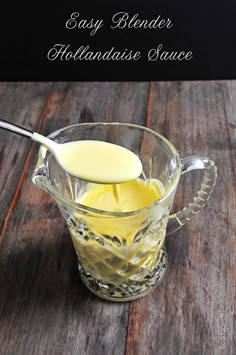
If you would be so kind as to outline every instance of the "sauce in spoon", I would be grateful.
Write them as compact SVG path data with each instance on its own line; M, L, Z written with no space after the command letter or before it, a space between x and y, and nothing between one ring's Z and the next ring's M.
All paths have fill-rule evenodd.
M142 171L142 164L138 156L126 148L118 145L102 141L88 140L75 141L61 144L59 144L48 138L42 135L6 121L1 119L0 120L0 128L2 128L33 140L43 145L52 153L59 164L66 172L73 176L92 182L107 184L117 184L135 179L139 177ZM118 196L118 191L115 192Z
M107 184L116 184L136 179L142 173L142 165L140 159L132 152L124 147L103 141L87 140L78 141L57 145L56 151L53 152L58 162L63 168L66 171L71 175L92 182Z

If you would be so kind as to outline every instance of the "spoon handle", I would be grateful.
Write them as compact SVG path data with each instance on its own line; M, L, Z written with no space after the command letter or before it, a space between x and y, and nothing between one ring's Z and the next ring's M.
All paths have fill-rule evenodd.
M10 131L25 137L28 138L32 138L34 132L20 126L9 122L5 120L1 119L0 120L0 128L2 128L6 130Z

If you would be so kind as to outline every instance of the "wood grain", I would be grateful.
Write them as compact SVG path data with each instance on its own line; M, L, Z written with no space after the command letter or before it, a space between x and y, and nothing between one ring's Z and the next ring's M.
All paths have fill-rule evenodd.
M235 204L235 137L232 131L235 121L233 105L236 99L235 83L193 82L182 83L153 83L150 92L151 101L148 123L151 127L160 131L170 139L180 152L209 156L216 161L219 168L219 175L216 189L204 210L175 235L167 238L167 250L169 257L169 266L167 274L160 287L150 295L133 303L130 308L127 353L132 354L235 354L235 244L236 230L235 217L236 213ZM199 177L193 173L184 179L184 185L181 189L181 198L176 199L175 210L183 207L183 203L189 201L199 186Z
M30 83L0 83L0 106L1 118L11 121L32 130L37 130L40 126L41 119L47 103L48 96L53 85L49 83L40 83L36 84ZM7 132L1 129L0 134L0 196L0 229L2 229L4 221L8 221L7 213L9 208L13 207L15 203L14 197L18 184L21 173L27 161L27 157L30 151L31 142L26 140L26 139Z
M132 82L28 83L0 83L0 105L2 117L45 134L67 125L79 122L115 121L128 122L149 126L163 134L173 143L182 155L207 155L217 162L219 175L216 189L204 210L177 233L167 238L166 246L169 258L168 271L160 286L147 296L136 301L120 304L106 302L92 295L78 278L76 257L68 231L56 205L49 195L33 186L30 179L36 163L38 147L22 138L0 131L0 212L0 354L30 355L35 354L65 354L98 355L122 354L131 355L214 354L236 355L235 315L236 267L236 197L235 193L236 161L236 81L205 82L168 82L136 83ZM174 206L175 210L182 208L193 196L199 187L202 175L194 172L181 179Z

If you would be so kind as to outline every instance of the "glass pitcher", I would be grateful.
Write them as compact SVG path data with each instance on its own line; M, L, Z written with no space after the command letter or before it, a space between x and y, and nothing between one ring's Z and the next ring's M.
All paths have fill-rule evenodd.
M128 212L114 212L96 209L79 203L81 197L86 191L89 183L69 175L60 167L49 151L44 147L40 147L37 165L32 177L32 183L48 192L56 202L68 226L78 258L78 267L81 278L90 291L98 296L108 300L121 302L133 300L144 296L154 289L161 281L167 269L167 255L165 249L165 236L174 232L180 228L205 206L215 185L217 176L217 169L215 163L207 157L194 156L181 159L176 149L166 138L150 129L145 127L127 123L101 123L86 123L69 126L51 133L48 137L59 143L88 139L105 141L125 147L137 154L142 162L143 167L142 180L158 179L164 188L164 192L159 199L144 208ZM205 172L201 186L194 198L186 207L174 214L170 214L170 212L180 177L184 173L203 168Z

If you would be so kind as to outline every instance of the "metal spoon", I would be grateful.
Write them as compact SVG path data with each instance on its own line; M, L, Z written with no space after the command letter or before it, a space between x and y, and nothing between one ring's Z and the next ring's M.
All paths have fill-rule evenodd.
M101 141L85 140L71 142L59 144L48 138L42 135L7 121L0 119L0 128L10 131L32 140L46 147L53 155L62 168L71 175L91 182L102 183L116 184L135 179L139 177L142 171L142 164L138 156L126 148L110 143ZM108 150L110 154L105 154Z

